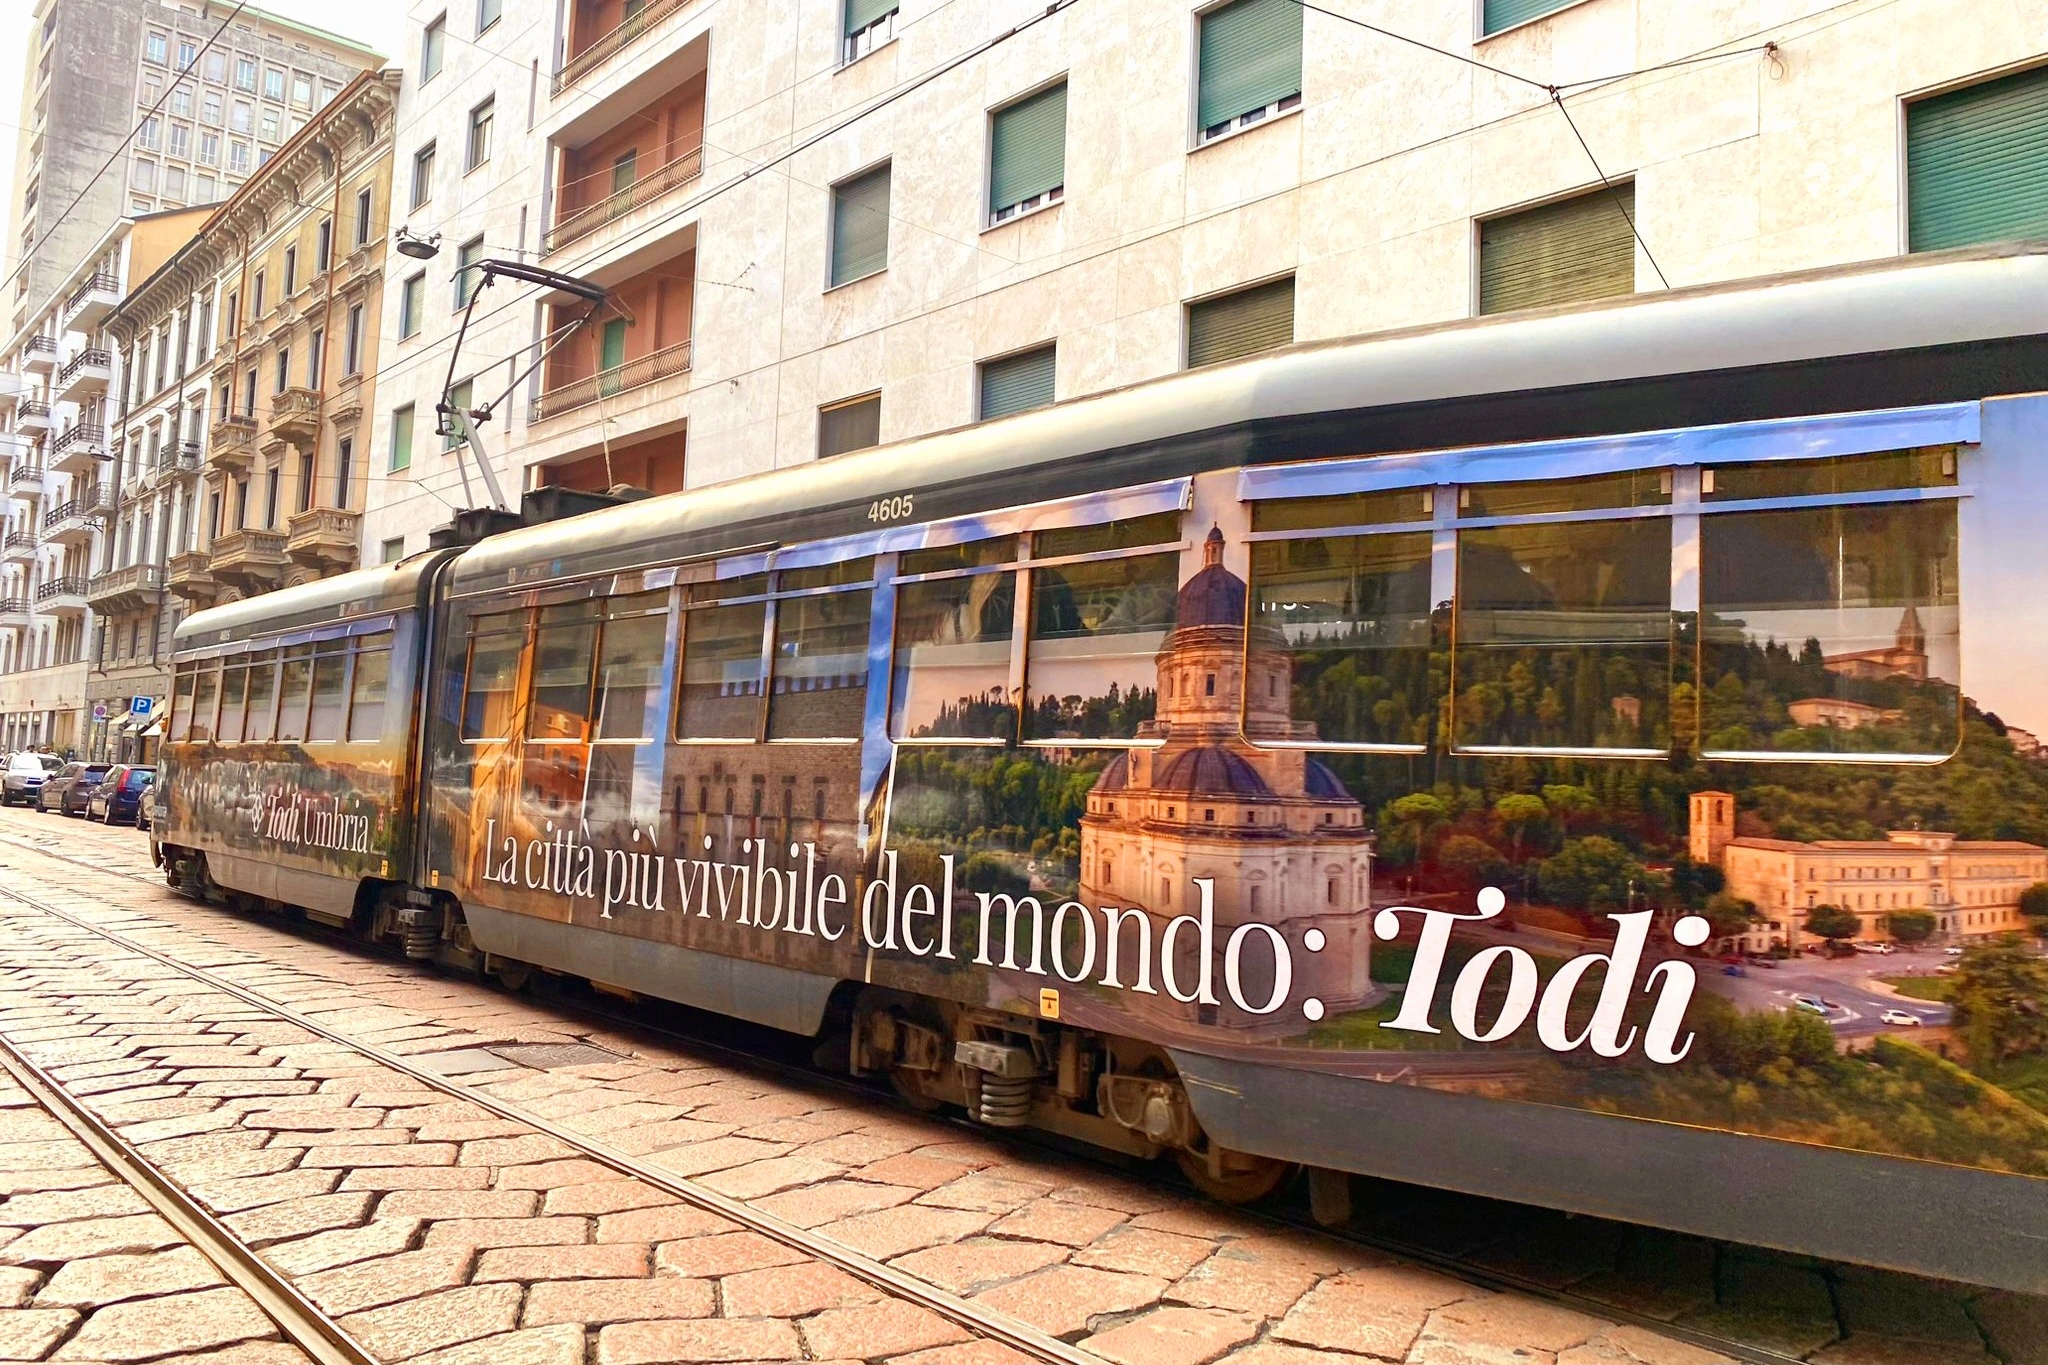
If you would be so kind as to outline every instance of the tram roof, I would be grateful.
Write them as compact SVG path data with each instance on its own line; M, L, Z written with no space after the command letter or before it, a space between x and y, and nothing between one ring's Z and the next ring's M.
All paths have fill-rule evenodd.
M421 553L397 562L355 570L212 607L187 617L175 630L173 649L184 649L246 639L254 635L309 628L338 621L413 608L418 604L421 579L433 564L446 557L444 553Z
M1079 398L1030 412L503 533L468 549L453 569L451 590L459 594L551 577L600 573L869 529L855 516L877 498L918 493L916 521L996 509L1212 468L1302 458L1304 451L1262 440L1250 424L1336 413L1365 423L1379 411L1489 396L1586 389L1630 381L2048 334L2048 241L1972 249L1669 291L1501 317L1470 319L1373 336L1306 343ZM1738 419L1674 410L1645 430ZM1052 492L1045 480L1064 461L1079 466ZM1454 438L1402 449L1440 449L1478 442ZM934 489L953 490L954 502L924 496ZM1351 448L1326 453L1395 453Z

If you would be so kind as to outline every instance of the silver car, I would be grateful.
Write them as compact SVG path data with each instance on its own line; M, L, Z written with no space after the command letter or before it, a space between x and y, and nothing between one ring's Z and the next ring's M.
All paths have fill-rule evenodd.
M8 760L4 775L0 775L0 805L31 805L37 802L44 782L63 768L65 761L52 754L23 751L15 754Z

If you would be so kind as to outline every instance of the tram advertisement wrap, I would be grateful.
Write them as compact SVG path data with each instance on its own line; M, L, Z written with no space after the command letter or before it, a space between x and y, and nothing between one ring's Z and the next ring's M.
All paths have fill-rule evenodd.
M1964 692L1964 591L2019 592L1963 573L1967 511L1953 448L1692 474L1499 486L1449 514L1349 509L1341 531L1239 501L1233 475L1204 476L1163 539L1041 565L1028 548L942 593L899 581L890 643L805 656L805 718L832 742L751 742L545 742L546 629L497 692L443 690L435 753L433 858L465 902L1278 1066L2048 1176L2048 972L2035 932L2048 922L2048 759L2030 727L2048 723L2039 672L2004 671L1999 696ZM647 676L650 736L713 704L762 708L784 696L780 676L722 675L691 701L691 640L712 638L708 618ZM487 647L474 622L443 660L456 675ZM1022 669L987 642L1013 618ZM886 736L868 693L887 679ZM478 705L500 710L458 741Z

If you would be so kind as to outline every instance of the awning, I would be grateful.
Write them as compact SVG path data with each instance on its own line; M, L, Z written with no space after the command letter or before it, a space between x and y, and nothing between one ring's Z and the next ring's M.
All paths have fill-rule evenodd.
M152 738L161 736L163 728L162 720L158 720L141 733L141 738Z

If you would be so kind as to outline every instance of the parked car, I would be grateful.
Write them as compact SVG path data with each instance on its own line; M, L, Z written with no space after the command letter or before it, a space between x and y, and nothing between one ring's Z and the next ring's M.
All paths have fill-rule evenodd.
M1880 1016L1881 1021L1886 1024L1907 1027L1919 1027L1923 1025L1923 1021L1919 1016L1897 1008L1891 1008L1882 1012Z
M1799 1009L1825 1017L1828 1012L1827 1007L1819 997L1802 994L1793 997L1795 1007Z
M0 805L34 804L45 781L64 768L64 761L53 754L22 751L11 756L0 780Z
M87 818L100 820L109 825L135 821L142 798L155 780L155 766L137 765L122 765L111 769L88 797Z
M1731 963L1722 967L1722 973L1727 976L1734 977L1746 977L1748 973L1745 967L1737 963Z
M82 816L91 791L111 768L111 764L71 762L44 782L38 794L36 804L39 811L46 812L53 810L67 816Z
M1960 946L1951 945L1944 948L1943 951L1946 956L1953 957L1959 957L1963 955L1964 949Z

